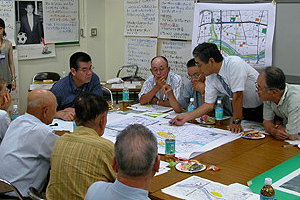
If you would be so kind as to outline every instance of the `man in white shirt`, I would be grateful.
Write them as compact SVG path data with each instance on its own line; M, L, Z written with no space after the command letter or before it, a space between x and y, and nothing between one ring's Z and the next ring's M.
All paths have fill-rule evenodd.
M57 106L56 99L53 93L44 89L35 89L28 94L27 112L23 115L15 119L10 125L0 146L0 158L1 162L0 169L0 176L11 183L21 192L22 196L28 196L27 192L30 186L37 188L40 192L43 188L46 180L50 165L50 158L54 144L58 136L54 134L53 130L48 126L52 121L55 115ZM7 195L14 196L16 195L12 192Z
M165 57L161 56L156 56L158 57L154 57L151 61L151 68L150 70L152 74L144 83L140 93L139 94L139 102L143 105L148 103L153 104L170 107L169 98L168 100L168 95L163 93L161 90L163 86L167 84L168 85L172 88L174 95L176 99L179 99L180 95L180 94L183 90L183 82L181 76L178 75L172 72L170 72L170 68L168 64L168 60Z
M241 124L242 119L262 122L263 105L255 91L255 83L259 73L242 59L236 56L229 56L223 59L223 57L215 44L211 43L202 43L195 48L193 52L196 63L200 68L201 74L206 75L205 103L195 110L185 114L179 115L170 121L170 124L183 125L185 122L213 111L215 102L217 98L218 93L223 93L232 98L233 118L233 123L228 128L231 132L237 133L243 131Z
M12 100L11 94L6 90L8 90L6 87L6 83L5 79L0 77L0 144L11 121L11 120L8 113L8 109L11 104Z

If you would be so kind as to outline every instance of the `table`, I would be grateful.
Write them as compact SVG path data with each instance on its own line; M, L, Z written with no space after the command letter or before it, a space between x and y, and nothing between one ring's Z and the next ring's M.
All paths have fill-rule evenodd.
M180 172L173 168L168 172L153 178L152 182L149 189L149 196L152 200L161 199L171 200L178 198L162 193L161 189L165 188L189 177L195 175L217 182L228 185L234 183L239 183L247 186L247 182L262 173L299 154L300 152L299 148L295 147L291 147L283 148L282 145L287 143L283 141L279 141L270 136L266 135L265 139L257 140L252 140L241 138L238 139L195 157L195 159L208 166L211 165L215 165L221 168L221 170L216 172L210 170L191 174ZM164 156L162 156L162 160L164 160ZM222 128L227 127L223 125Z

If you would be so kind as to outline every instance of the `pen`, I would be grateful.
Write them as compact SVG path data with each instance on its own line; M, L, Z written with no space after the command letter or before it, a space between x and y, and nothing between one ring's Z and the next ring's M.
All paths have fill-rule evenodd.
M298 146L298 144L290 144L288 145L282 145L282 147L289 147L294 146Z
M56 124L52 124L49 126L58 126L58 123L54 123Z

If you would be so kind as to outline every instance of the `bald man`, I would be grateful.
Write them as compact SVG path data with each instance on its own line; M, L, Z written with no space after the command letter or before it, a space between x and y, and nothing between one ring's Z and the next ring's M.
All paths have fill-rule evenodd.
M2 141L0 148L0 176L10 182L18 188L18 189L24 197L28 197L27 190L32 186L41 191L44 186L50 165L50 159L53 147L57 137L48 125L51 123L56 113L56 109L57 105L56 98L53 93L44 89L36 89L29 93L26 113L13 121L10 125ZM15 196L15 193L7 193L8 196Z

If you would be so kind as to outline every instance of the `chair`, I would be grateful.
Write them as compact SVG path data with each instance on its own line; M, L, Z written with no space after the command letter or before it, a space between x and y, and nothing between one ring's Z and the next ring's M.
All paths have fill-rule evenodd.
M120 78L124 81L131 81L129 82L136 81L144 81L146 80L142 78L138 76L137 77L138 67L137 65L123 65L125 66L121 66L118 71L117 73L117 77L119 77L120 74L123 69L127 68L126 72L130 71L134 72L134 75L122 77Z
M55 82L56 81L60 80L60 75L58 73L54 72L40 72L36 74L35 74L33 78L32 83L33 85L36 81L40 81L42 82L44 80L51 80Z
M111 90L103 86L102 85L103 96L104 100L108 102L112 102L110 104L111 107L113 107L113 96Z
M0 194L2 193L11 192L15 192L17 196L18 197L8 197L7 195L7 199L15 199L24 200L24 198L16 187L14 187L11 183L6 180L0 178ZM4 196L6 195L1 195ZM1 198L2 200L2 197Z
M28 196L33 200L45 200L36 188L32 187L30 187L27 193L28 193Z

